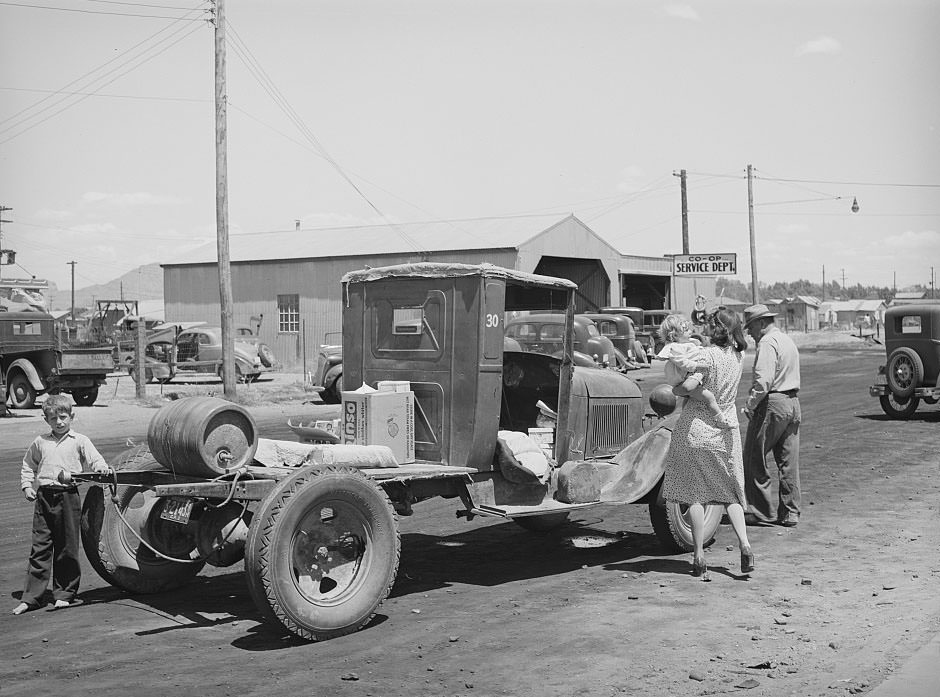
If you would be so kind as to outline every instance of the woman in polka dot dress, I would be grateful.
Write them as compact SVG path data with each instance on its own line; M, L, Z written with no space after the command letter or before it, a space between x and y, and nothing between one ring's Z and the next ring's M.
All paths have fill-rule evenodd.
M712 343L702 351L702 359L709 367L694 373L674 389L675 394L683 396L700 384L704 388L712 391L726 418L736 424L731 430L719 428L706 404L687 399L673 430L664 474L663 493L665 500L688 505L693 539L693 575L708 580L703 548L704 540L704 504L724 505L739 543L741 554L741 570L745 575L754 569L754 559L747 537L744 515L746 507L744 488L742 446L735 405L738 386L742 374L743 354L746 344L738 315L732 311L722 309L708 316L707 330Z

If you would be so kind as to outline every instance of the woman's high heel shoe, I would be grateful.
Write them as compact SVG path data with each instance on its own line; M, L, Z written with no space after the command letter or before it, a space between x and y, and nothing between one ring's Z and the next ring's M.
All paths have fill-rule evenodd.
M708 574L708 569L704 559L693 559L692 577L700 577L704 581L710 581Z
M741 574L748 574L754 571L754 556L750 549L741 551Z

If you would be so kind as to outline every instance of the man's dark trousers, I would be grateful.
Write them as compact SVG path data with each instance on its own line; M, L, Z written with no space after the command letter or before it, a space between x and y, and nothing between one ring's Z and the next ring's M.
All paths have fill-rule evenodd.
M772 391L758 405L749 421L744 448L745 492L750 513L766 522L790 520L795 522L799 519L801 496L799 470L799 428L801 420L801 410L798 397ZM771 492L772 479L769 467L771 453L778 469L779 479L777 508L774 512Z

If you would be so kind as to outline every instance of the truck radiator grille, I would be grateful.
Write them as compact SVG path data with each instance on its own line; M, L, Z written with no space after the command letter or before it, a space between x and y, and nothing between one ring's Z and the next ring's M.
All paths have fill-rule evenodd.
M630 441L629 406L621 400L613 401L608 401L601 399L591 399L585 457L596 457L616 454L626 446Z

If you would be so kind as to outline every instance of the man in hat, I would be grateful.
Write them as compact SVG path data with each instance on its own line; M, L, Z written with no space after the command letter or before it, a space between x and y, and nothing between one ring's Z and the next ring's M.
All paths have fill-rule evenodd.
M799 353L792 339L776 327L773 314L765 304L755 304L744 310L745 329L757 344L752 383L743 411L749 419L744 448L745 492L748 505L746 520L752 524L777 522L790 528L798 524L800 515L799 436L801 412L798 394L800 387ZM777 505L774 511L771 495L772 476L768 466L771 454L777 467L779 480Z

